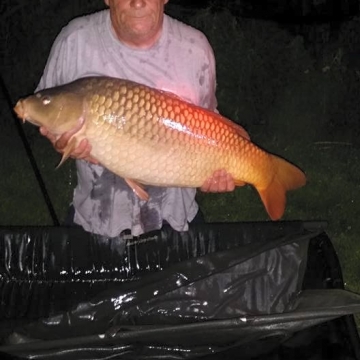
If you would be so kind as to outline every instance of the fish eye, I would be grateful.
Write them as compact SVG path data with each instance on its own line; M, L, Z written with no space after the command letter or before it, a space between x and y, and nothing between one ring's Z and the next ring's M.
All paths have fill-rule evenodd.
M43 95L42 100L43 105L47 105L50 104L51 100L52 99L48 96L44 96Z

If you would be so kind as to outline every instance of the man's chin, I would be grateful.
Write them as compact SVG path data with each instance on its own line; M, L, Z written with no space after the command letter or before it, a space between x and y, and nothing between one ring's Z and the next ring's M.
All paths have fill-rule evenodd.
M130 28L132 36L139 39L144 38L148 38L152 36L150 35L154 32L152 27L138 26L134 26Z

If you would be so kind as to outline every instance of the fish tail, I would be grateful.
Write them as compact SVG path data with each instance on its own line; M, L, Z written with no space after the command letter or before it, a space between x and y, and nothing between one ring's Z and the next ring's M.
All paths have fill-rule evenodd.
M271 161L273 162L274 170L274 175L269 185L264 189L257 189L263 203L271 219L276 220L280 219L284 213L286 201L286 193L287 191L296 189L305 185L306 181L305 175L299 168L285 160L272 154L271 157Z

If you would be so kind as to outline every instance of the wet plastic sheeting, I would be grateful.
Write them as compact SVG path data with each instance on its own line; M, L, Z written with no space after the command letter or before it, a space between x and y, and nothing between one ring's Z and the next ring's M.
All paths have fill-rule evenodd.
M281 359L279 349L285 354L294 350L294 356L304 350L304 339L311 344L321 336L330 349L333 343L340 346L344 359L359 359L359 341L351 314L360 312L360 296L344 291L338 260L321 223L285 222L263 222L257 223L215 224L194 225L186 233L178 233L168 227L136 238L125 236L111 239L92 235L77 228L0 228L0 308L3 344L0 351L30 357L89 359L98 358L139 359L165 358L178 359L204 356L213 359L218 355L244 359L266 354ZM314 359L326 358L313 348ZM241 351L241 357L233 357ZM325 333L318 329L327 329Z

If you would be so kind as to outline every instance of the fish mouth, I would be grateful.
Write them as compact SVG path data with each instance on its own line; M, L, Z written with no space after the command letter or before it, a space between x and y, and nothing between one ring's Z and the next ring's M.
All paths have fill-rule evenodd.
M14 110L17 115L21 120L22 118L23 124L26 121L28 116L27 116L23 102L23 100L19 100L16 104L14 108Z
M37 126L41 126L41 124L32 119L31 118L26 111L26 109L23 98L22 100L21 98L16 104L14 108L14 111L17 115L22 121L24 123L27 121Z

